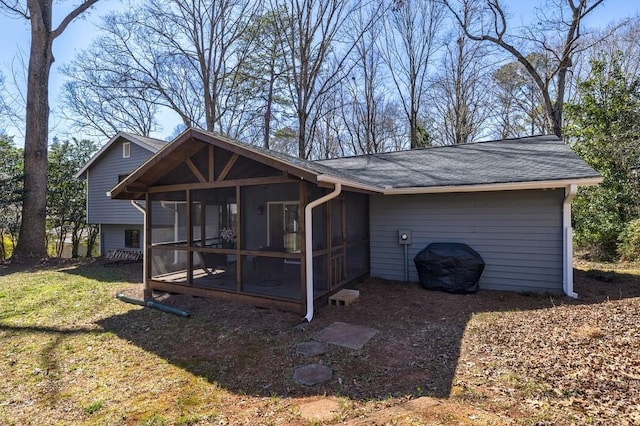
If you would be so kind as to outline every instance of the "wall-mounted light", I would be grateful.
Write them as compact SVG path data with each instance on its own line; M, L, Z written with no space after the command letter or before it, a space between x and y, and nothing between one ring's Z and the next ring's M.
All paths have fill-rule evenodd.
M264 207L263 205L259 205L257 208L257 214L259 215L263 215L264 213Z

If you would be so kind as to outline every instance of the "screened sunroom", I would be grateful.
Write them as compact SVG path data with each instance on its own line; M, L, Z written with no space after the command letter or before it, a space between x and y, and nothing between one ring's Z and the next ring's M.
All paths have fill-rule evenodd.
M305 207L310 203L335 192L335 188L316 180L316 173L297 164L300 160L278 155L204 133L190 129L140 167L111 192L114 197L136 199L145 211L145 280L147 288L202 296L240 299L255 305L276 307L303 312L308 288L312 288L314 300L322 300L349 282L367 275L369 271L368 195L348 188L310 210L309 217L305 217ZM311 221L312 236L305 235L306 221ZM311 250L312 265L307 266L306 253L308 246ZM309 272L312 276L312 287L307 279Z

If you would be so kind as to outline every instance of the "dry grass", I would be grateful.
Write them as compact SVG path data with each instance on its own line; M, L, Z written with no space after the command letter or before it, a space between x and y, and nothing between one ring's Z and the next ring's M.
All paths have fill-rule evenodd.
M6 265L0 274L0 424L143 424L147 425L326 424L348 421L354 424L422 425L427 424L640 424L640 281L635 266L579 264L575 288L582 297L576 301L555 296L486 292L463 296L429 292L417 286L371 279L359 285L361 300L346 308L320 307L313 322L303 327L293 327L302 319L294 314L178 295L158 296L164 302L190 311L193 317L186 319L117 301L113 296L120 291L133 296L140 295L139 265L110 266L71 263L39 265L29 271ZM332 347L328 354L309 360L295 353L295 347L335 320L376 327L380 331L361 351ZM334 369L332 381L309 388L291 380L295 367L317 361ZM338 401L339 411L322 420L305 419L300 415L299 406L324 398ZM424 395L432 402L408 411L398 405Z

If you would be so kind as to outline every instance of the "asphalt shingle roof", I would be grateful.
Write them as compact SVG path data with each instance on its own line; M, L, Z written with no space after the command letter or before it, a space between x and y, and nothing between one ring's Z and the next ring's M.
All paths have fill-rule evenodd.
M126 135L130 138L138 141L150 147L156 152L166 146L169 142L164 140L148 137L136 135L129 133L121 132L121 134Z
M354 179L385 189L396 188L456 186L527 182L590 178L596 178L600 175L579 157L561 140L555 136L536 136L532 137L449 146L444 146L316 161L315 163L329 168L340 176L350 175Z

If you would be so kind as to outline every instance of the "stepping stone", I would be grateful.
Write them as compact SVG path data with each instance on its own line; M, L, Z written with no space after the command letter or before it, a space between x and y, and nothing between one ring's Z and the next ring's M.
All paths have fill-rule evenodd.
M361 349L378 331L378 330L368 327L339 322L335 322L312 337L315 341L324 341L336 345L346 347L352 349Z
M294 380L299 383L308 386L312 386L316 384L325 382L331 379L332 375L332 369L326 366L318 364L312 364L299 367L294 371Z
M310 341L308 342L304 342L297 345L296 350L297 353L302 355L309 356L314 356L321 355L327 352L329 349L328 343L323 341Z

